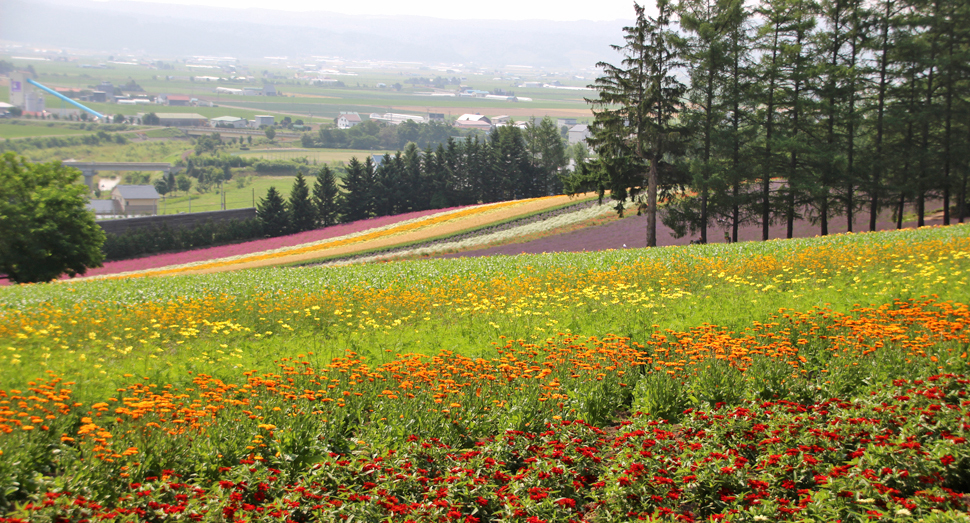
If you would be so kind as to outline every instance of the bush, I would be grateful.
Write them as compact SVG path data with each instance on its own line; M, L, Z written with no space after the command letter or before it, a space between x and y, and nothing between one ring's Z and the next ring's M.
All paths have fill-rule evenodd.
M102 249L106 260L121 260L154 253L187 250L196 248L244 241L261 237L262 227L255 218L245 220L232 220L216 222L208 220L192 228L176 228L164 224L147 228L128 231L122 234L108 234Z

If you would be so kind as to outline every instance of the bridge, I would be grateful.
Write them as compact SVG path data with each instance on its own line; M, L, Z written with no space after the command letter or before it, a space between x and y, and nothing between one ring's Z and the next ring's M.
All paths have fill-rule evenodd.
M171 172L177 172L179 168L173 167L170 163L158 162L85 162L68 160L63 162L63 165L79 169L84 177L85 183L89 188L93 189L93 177L100 171L161 171L167 175Z

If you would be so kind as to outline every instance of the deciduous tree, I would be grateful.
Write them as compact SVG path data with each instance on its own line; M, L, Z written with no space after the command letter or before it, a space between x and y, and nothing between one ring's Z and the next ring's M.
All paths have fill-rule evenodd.
M12 281L20 283L50 281L64 274L72 276L85 274L88 268L99 267L103 260L101 247L105 239L104 231L94 222L94 214L85 208L88 190L84 185L76 183L81 173L58 162L32 164L12 153L5 153L0 159L0 273L4 273Z

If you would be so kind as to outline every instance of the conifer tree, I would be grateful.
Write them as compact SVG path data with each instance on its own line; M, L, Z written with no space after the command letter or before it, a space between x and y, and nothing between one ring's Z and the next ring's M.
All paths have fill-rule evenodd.
M291 189L287 205L287 210L289 217L289 228L288 233L297 233L312 229L315 225L315 210L310 195L310 191L302 172L298 172Z
M313 188L313 202L316 212L316 223L324 227L328 227L337 224L339 220L338 203L339 190L333 170L324 164L317 172Z
M266 196L261 199L257 206L257 217L262 227L264 236L273 237L286 234L289 228L289 215L287 211L286 204L284 200L275 187L271 186L267 192Z
M624 56L620 67L602 61L596 65L605 72L593 85L599 92L598 99L586 99L594 108L593 136L588 140L601 156L622 157L615 162L630 166L631 170L621 169L609 170L614 191L612 197L621 201L628 195L638 200L647 213L647 247L657 246L657 203L661 172L673 170L660 164L666 155L679 153L680 129L674 125L674 117L681 111L684 86L673 73L680 65L676 56L670 27L672 11L669 0L657 0L657 16L648 18L643 7L635 3L636 25L624 27L626 45L612 47ZM642 201L641 192L646 184L646 202ZM647 174L630 177L630 171ZM625 191L615 192L622 185Z
M370 218L370 210L372 206L372 188L366 168L356 157L352 157L347 166L344 181L345 193L342 194L341 203L341 212L344 222L350 222Z

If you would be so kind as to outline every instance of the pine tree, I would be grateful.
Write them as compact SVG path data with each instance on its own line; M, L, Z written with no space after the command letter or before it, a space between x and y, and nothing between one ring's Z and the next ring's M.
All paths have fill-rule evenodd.
M365 164L361 163L356 157L352 157L347 166L344 181L344 188L346 192L342 194L341 203L341 216L346 223L369 218L372 199L372 187L369 182Z
M339 194L339 190L334 173L328 166L324 165L317 172L313 190L313 202L316 209L316 220L318 224L324 227L328 227L337 224L339 220L339 215L337 201Z
M289 217L284 199L275 188L271 186L267 192L266 196L262 198L257 206L257 217L262 226L263 234L268 237L273 237L285 234L289 228Z
M737 0L682 0L679 5L680 23L687 36L678 41L679 50L690 73L691 84L686 94L690 102L683 110L680 117L691 129L690 152L688 162L692 185L698 194L696 198L685 195L678 199L683 218L691 215L692 219L678 225L700 233L700 243L707 243L709 226L715 214L727 214L727 208L723 209L711 199L726 194L730 171L725 165L718 149L724 139L724 128L728 123L730 85L733 60L731 38L736 36L736 26L743 22L743 4ZM668 213L663 221L669 225L676 220L674 214ZM732 203L730 198L718 198L725 206Z
M316 210L313 202L310 196L310 191L302 172L298 172L290 193L288 205L290 228L290 233L298 233L313 229L316 225Z
M674 117L681 111L684 86L673 73L680 65L676 58L670 27L671 8L668 0L657 0L657 17L647 17L643 7L635 3L636 25L624 28L626 45L611 47L624 55L621 68L601 61L597 66L604 69L604 75L597 79L594 86L600 93L596 100L586 99L594 108L593 136L589 140L601 157L605 155L624 158L615 160L641 172L646 169L646 202L641 204L647 211L647 247L656 246L657 202L661 171L668 171L661 164L665 155L678 152L679 130L674 123ZM615 179L611 184L615 190L621 184L627 190L611 193L614 199L625 198L627 194L638 199L643 187L643 176L630 178L627 170L608 171Z

